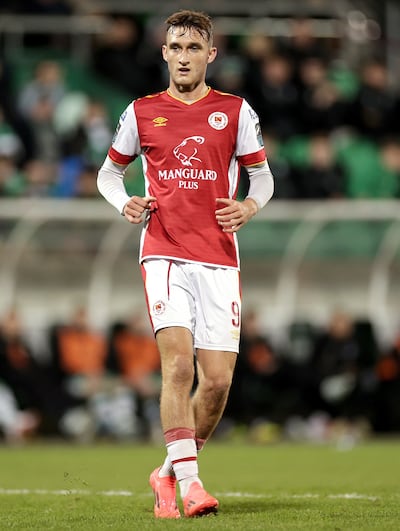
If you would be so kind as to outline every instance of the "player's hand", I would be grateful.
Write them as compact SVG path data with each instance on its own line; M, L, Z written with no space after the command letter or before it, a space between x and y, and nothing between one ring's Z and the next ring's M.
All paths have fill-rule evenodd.
M152 204L156 201L156 198L152 196L141 197L137 196L132 196L129 200L125 205L123 210L123 214L130 223L134 224L138 224L142 222L144 218L143 213L151 209Z
M216 198L217 206L223 207L216 210L216 220L221 227L223 232L232 233L236 232L243 226L257 213L258 209L256 202L253 199L247 198L243 201L239 201L226 198Z

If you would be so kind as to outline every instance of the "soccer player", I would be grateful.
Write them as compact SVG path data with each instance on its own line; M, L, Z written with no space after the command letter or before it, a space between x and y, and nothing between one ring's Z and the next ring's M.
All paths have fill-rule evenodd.
M134 100L122 114L108 155L98 174L98 186L101 193L132 224L144 223L140 244L140 261L149 313L161 357L162 379L160 413L167 451L165 462L151 473L150 483L155 495L154 514L160 518L180 518L175 489L178 481L185 516L194 517L218 511L218 501L205 490L198 474L197 454L217 426L225 408L236 360L240 332L241 302L237 233L273 195L273 179L267 163L257 114L243 98L214 90L206 84L207 65L216 59L211 18L204 13L183 10L171 15L166 21L166 41L162 48L162 55L168 66L170 79L167 91ZM123 184L123 177L127 166L140 154L142 158L146 192L144 197L128 197ZM236 200L240 165L247 167L250 181L248 196L242 201ZM194 378L194 354L197 365L198 383L195 393L191 396Z

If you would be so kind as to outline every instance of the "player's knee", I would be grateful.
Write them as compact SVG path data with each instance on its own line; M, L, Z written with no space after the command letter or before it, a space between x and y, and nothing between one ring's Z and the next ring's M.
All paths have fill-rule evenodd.
M188 359L186 356L176 355L165 363L163 367L163 379L164 383L170 383L170 384L178 387L187 386L192 386L194 375L194 367L192 359Z
M231 379L227 376L223 374L213 377L205 378L204 385L206 389L206 392L212 396L214 401L219 401L225 399L229 391L231 384Z

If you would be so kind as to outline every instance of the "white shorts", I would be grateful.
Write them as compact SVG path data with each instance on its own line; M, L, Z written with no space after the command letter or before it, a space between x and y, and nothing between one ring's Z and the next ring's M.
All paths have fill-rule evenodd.
M178 326L187 328L192 332L195 349L203 349L238 352L241 318L241 299L240 274L238 270L206 266L200 264L159 259L150 259L142 262L142 272L150 318L155 333L162 328Z

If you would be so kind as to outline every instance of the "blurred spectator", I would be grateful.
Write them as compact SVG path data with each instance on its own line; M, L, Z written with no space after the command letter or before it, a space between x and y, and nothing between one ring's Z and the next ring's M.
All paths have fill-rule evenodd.
M308 372L307 368L312 355L315 342L317 335L317 329L315 325L308 320L296 319L288 326L286 333L286 344L283 349L284 351L283 355L292 365L296 367L296 372L300 373L299 369L304 367L306 372Z
M239 56L230 55L224 57L219 60L218 69L214 74L213 81L213 87L219 91L236 94L245 97L244 68L243 62Z
M74 157L69 157L61 162L59 177L54 189L54 196L60 198L98 198L98 190L96 186L96 178L98 170L98 166L91 164L85 163L85 161L76 156Z
M58 107L56 113L60 118L56 120L58 130L62 145L62 156L60 162L58 176L54 191L54 195L58 197L97 197L98 195L94 187L96 178L93 179L93 172L104 160L113 136L113 131L110 126L108 111L103 102L86 98L82 99L79 94L74 94L74 118L66 124L63 118L64 113L63 108L64 100Z
M369 198L373 199L388 198L395 198L400 196L400 139L395 138L384 138L380 144L361 138L352 138L337 147L338 160L344 169L345 173L345 184L346 196L350 198Z
M226 413L231 418L243 422L248 425L257 419L265 419L275 422L280 422L284 417L284 412L287 405L284 395L287 390L283 368L275 350L266 336L262 332L260 328L259 317L255 310L251 309L243 314L241 337L236 371L233 381Z
M299 117L301 124L301 130L306 134L324 131L329 132L343 125L344 121L345 103L341 96L339 91L335 85L330 81L328 69L326 62L319 56L315 57L311 56L304 59L299 65L299 69L298 73L299 77L300 96L299 105Z
M0 197L18 197L25 194L25 176L18 168L15 163L13 158L0 155Z
M349 109L349 123L358 133L367 137L373 140L381 140L382 138L391 134L397 134L400 132L399 121L399 96L391 87L389 81L389 73L383 61L375 60L370 60L362 67L361 74L360 86L355 98Z
M374 428L379 432L400 431L400 410L399 406L400 396L400 334L398 334L390 348L378 359L376 367L377 378L379 382L376 399L376 406L374 424Z
M311 411L325 411L333 418L344 418L348 420L356 419L360 417L371 418L374 387L374 382L371 376L375 360L371 359L371 350L366 351L355 322L349 314L343 311L334 311L327 326L316 339L311 360L309 364L309 389L312 393Z
M1 55L0 58L0 105L5 113L6 112L13 108L14 103L11 98L12 90L11 92L12 80L12 68L9 62Z
M288 38L280 40L280 46L283 52L290 56L293 62L294 74L294 79L298 81L299 71L303 62L312 56L314 58L319 57L326 60L331 60L331 54L328 45L329 40L317 38L314 32L314 22L311 17L303 16L298 16L291 19L290 24L291 32Z
M86 311L82 307L78 307L74 311L68 324L56 325L52 331L52 342L53 364L56 373L61 383L73 394L81 395L86 398L90 393L100 385L100 381L104 373L106 353L106 341L102 334L91 329L88 323Z
M261 68L264 61L276 52L275 41L264 34L256 33L246 35L240 42L238 51L242 59L244 71L243 72L244 93L248 95L249 101L257 110L259 95L260 85L262 81ZM218 60L213 64L218 65Z
M78 174L76 193L76 197L81 199L86 198L98 198L98 189L96 183L98 170L98 166L92 165L85 165L79 175Z
M211 63L207 71L207 82L214 88L223 92L238 94L245 98L247 81L245 75L246 63L242 53L237 49L237 45L232 40L229 35L219 33L217 28L215 32L213 41L218 51L218 61Z
M358 74L343 58L337 58L328 62L329 70L328 77L329 79L337 89L342 100L347 103L355 98L359 88L359 82L360 82Z
M61 123L58 124L59 133L63 140L63 158L78 155L84 162L99 165L103 162L114 133L110 123L110 118L107 107L104 102L87 97L78 104L78 108L75 112L76 116L73 122L68 125L61 126ZM62 101L57 110L57 114L64 115L63 102ZM74 97L80 97L76 93ZM60 121L64 119L61 117Z
M309 138L308 147L308 162L304 167L300 167L295 171L293 176L296 193L296 197L302 199L331 199L344 197L345 190L344 175L344 170L335 159L335 153L330 138L327 134L314 134Z
M149 71L147 68L146 62L141 60L140 52L140 48L142 36L142 30L138 22L132 17L123 15L119 15L114 17L110 18L110 29L95 41L93 56L93 69L104 80L108 83L114 84L128 93L131 98L135 98L146 95L152 85L152 80L149 75L155 65L149 65Z
M24 87L19 97L19 107L24 114L30 119L34 119L36 113L39 112L37 108L43 101L48 103L52 110L60 103L66 92L64 82L62 69L57 62L49 60L44 60L39 62L34 71L33 77Z
M63 79L63 72L60 66L56 61L45 60L38 63L32 79L25 85L20 94L18 104L21 113L29 123L32 130L34 141L34 151L36 158L52 162L56 162L59 158L60 154L60 150L59 139L54 124L54 115L56 107L61 101L67 91Z
M23 145L23 150L18 146L18 154L17 164L21 163L31 157L33 152L33 142L32 133L27 122L18 110L13 83L14 70L12 64L0 55L0 105L2 118L1 122L9 127Z
M110 118L106 107L103 102L96 100L91 100L88 103L80 126L85 140L85 158L88 162L99 165L103 162L113 137L114 131L110 124Z
M296 190L294 180L294 175L293 168L285 157L282 156L280 149L280 144L273 133L268 129L264 128L263 131L263 140L268 161L271 171L274 177L274 199L296 199Z
M36 431L39 422L36 414L28 410L23 410L19 407L12 390L2 381L0 373L0 435L2 435L7 443L14 444L18 444L22 442Z
M0 377L13 392L18 409L29 413L28 418L35 419L35 428L43 433L57 433L59 428L58 423L72 403L66 394L56 384L52 378L48 367L38 362L28 342L24 336L20 319L16 311L12 309L4 315L0 325Z
M127 438L135 435L135 405L130 393L120 378L109 375L106 370L107 343L104 335L90 327L85 309L81 307L77 307L72 314L70 323L52 326L51 335L51 341L53 360L53 370L58 384L82 407L72 411L62 419L62 429L71 436L86 439L99 435L105 435L117 438Z
M298 117L299 95L298 90L292 80L293 73L291 60L283 55L273 55L273 56L265 58L261 64L261 82L259 86L259 91L254 104L262 124L272 130L279 140L284 140L297 133L299 129Z
M25 179L24 188L24 197L49 197L53 195L53 188L56 181L58 168L54 163L37 159L32 159L26 163L23 169L24 181Z
M14 129L11 124L6 121L5 114L0 104L0 156L12 157L15 160L21 160L22 158L24 148L21 140L19 136Z
M165 18L161 15L156 13L146 19L146 24L142 27L143 34L137 52L137 60L140 65L144 65L147 79L149 83L146 94L158 92L164 90L169 77L168 68L160 53L161 48L165 41Z
M110 346L108 366L114 373L122 377L125 384L131 388L138 402L138 413L144 424L143 429L145 434L156 440L160 438L162 431L160 426L159 409L159 399L161 388L161 372L160 357L154 336L149 326L146 313L138 311L125 323L115 324L110 334Z

